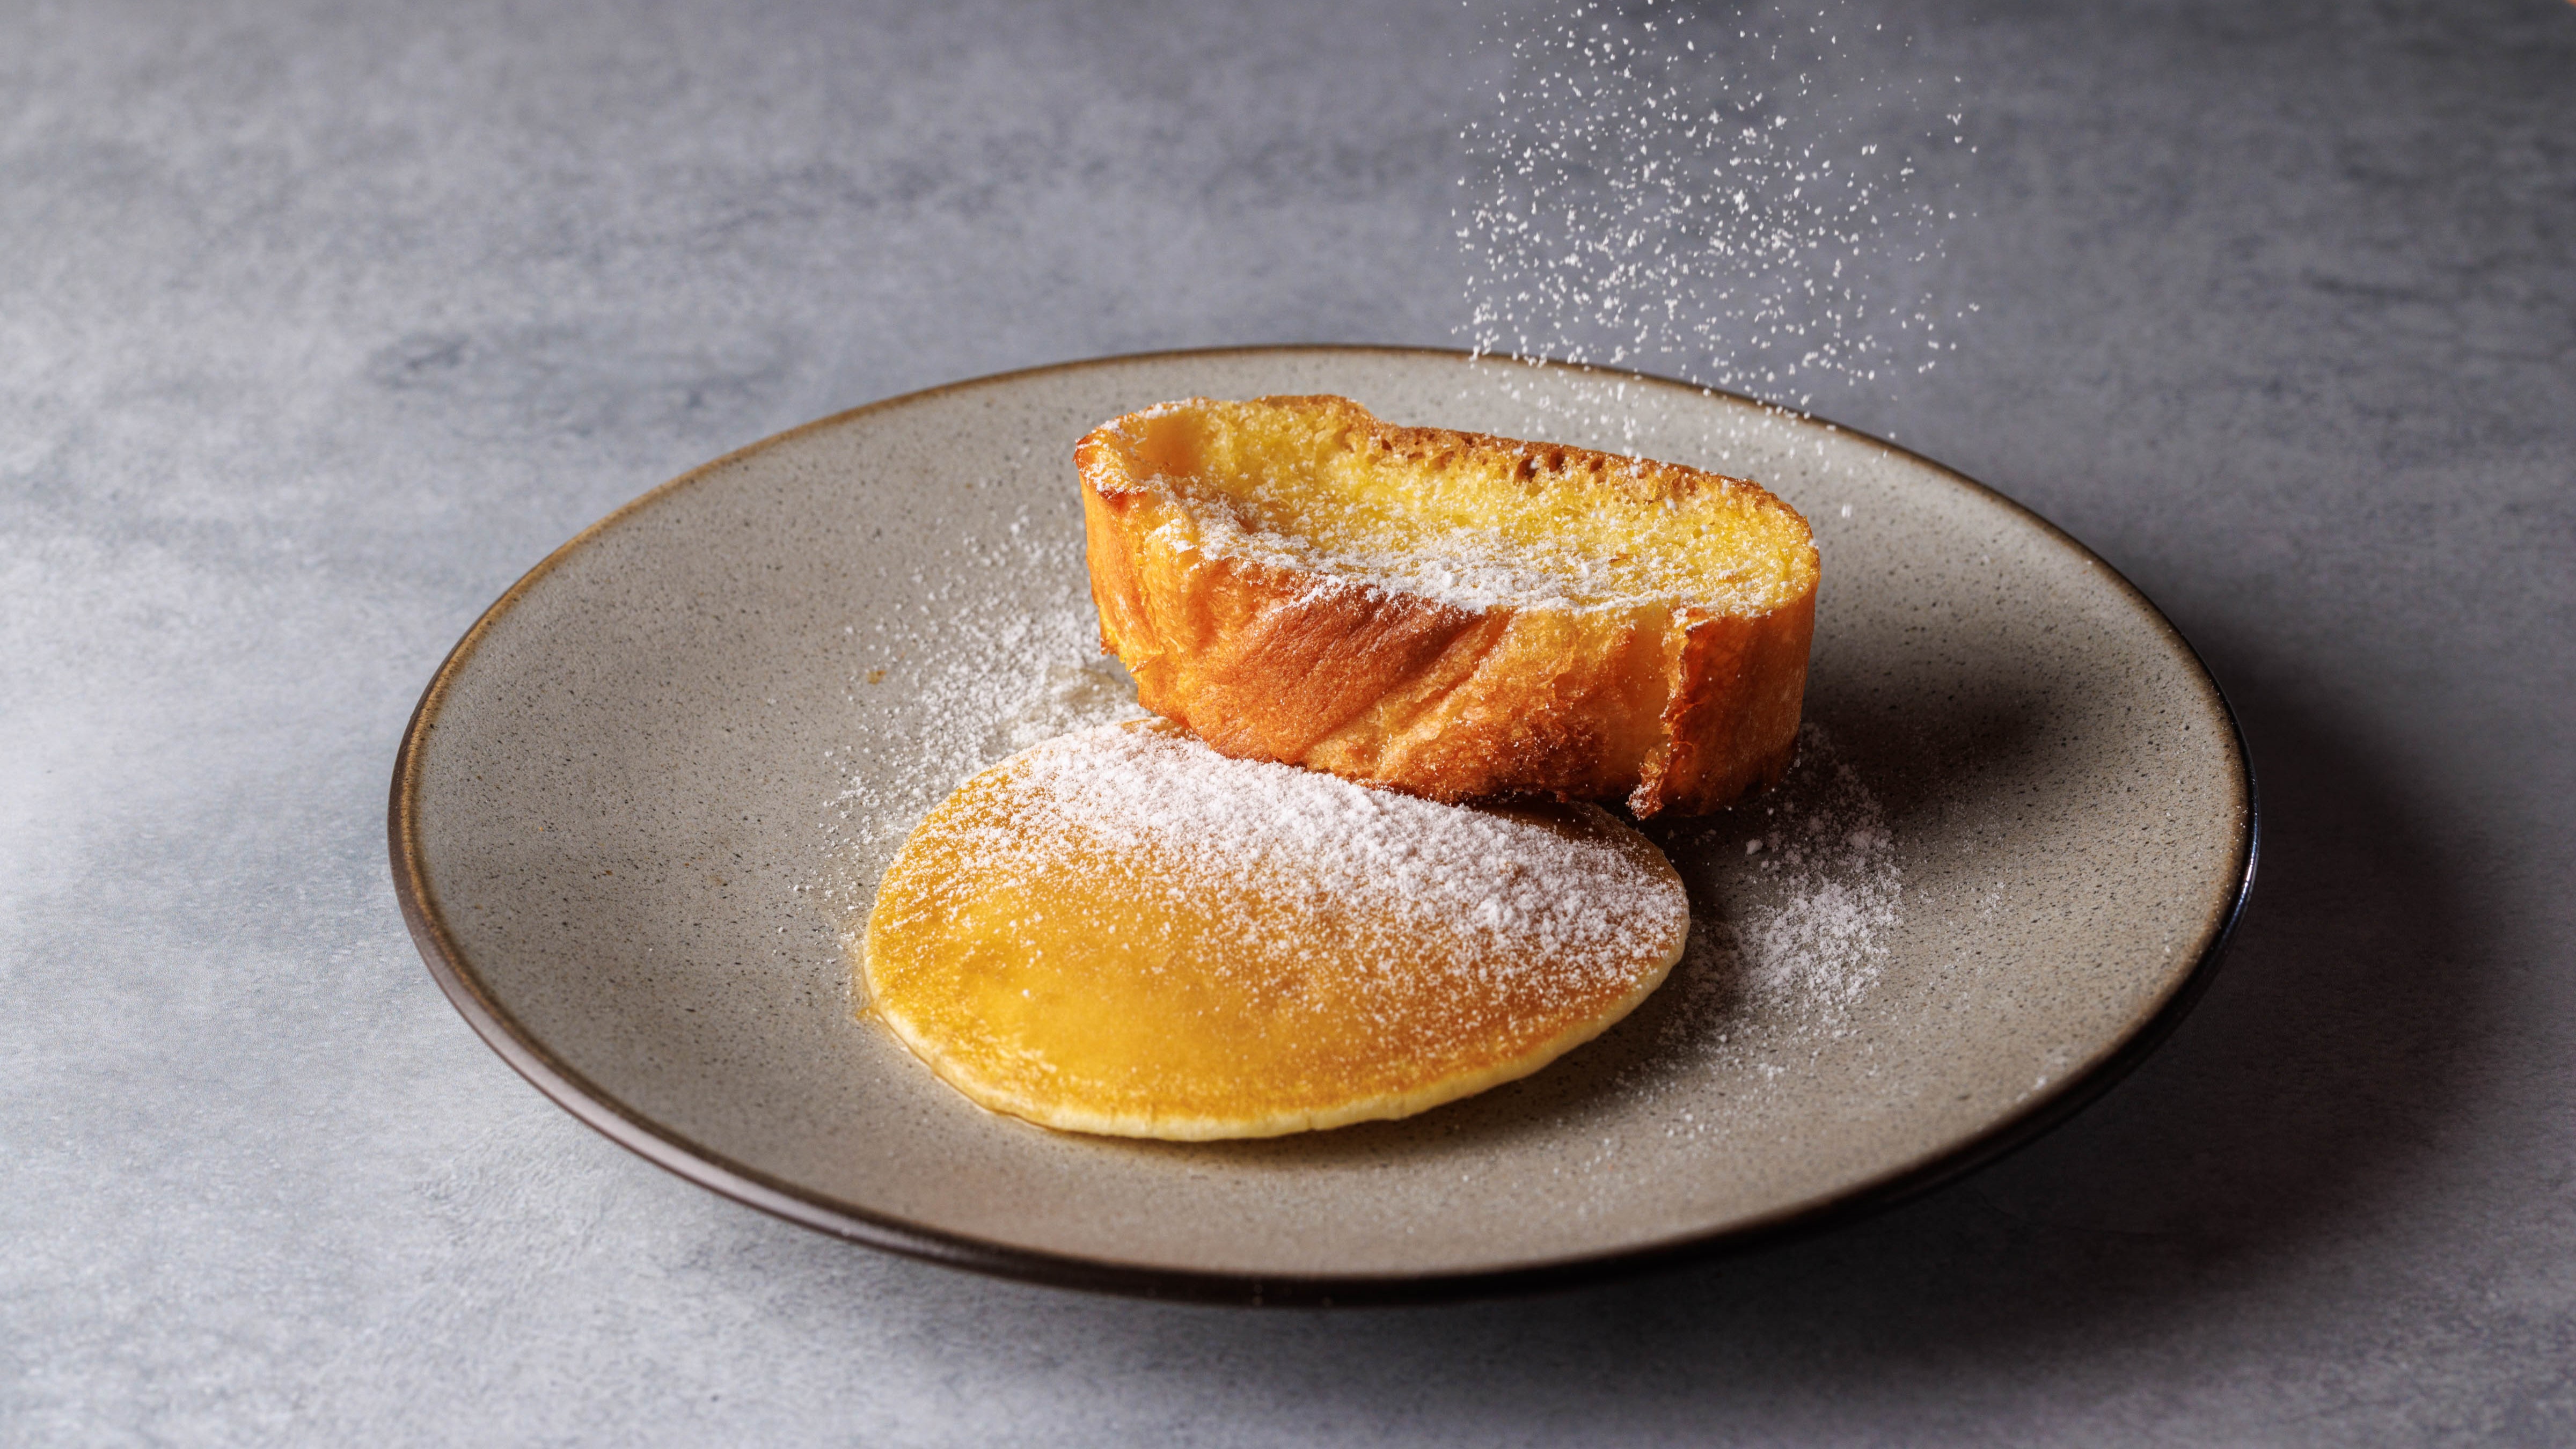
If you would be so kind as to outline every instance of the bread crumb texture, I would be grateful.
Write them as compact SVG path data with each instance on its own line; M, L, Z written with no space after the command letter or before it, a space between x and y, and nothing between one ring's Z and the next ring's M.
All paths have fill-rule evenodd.
M1226 755L1287 762L1445 801L1527 793L1569 800L1624 798L1635 815L1713 810L1780 776L1795 745L1819 564L1805 520L1759 485L1689 468L1563 446L1384 424L1348 398L1289 397L1169 403L1110 421L1078 446L1092 584L1105 646L1129 667L1145 707L1186 724Z

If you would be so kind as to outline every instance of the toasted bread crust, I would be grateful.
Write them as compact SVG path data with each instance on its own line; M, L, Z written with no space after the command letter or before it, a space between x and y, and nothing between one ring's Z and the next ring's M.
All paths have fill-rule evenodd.
M1278 562L1203 553L1162 528L1184 507L1142 477L1122 418L1086 436L1078 447L1091 581L1105 648L1127 664L1145 707L1183 724L1224 754L1292 763L1447 802L1520 793L1581 800L1623 798L1634 816L1712 811L1778 779L1791 761L1815 616L1811 543L1801 591L1754 613L1735 613L1676 598L1589 609L1558 603L1473 608ZM1261 405L1313 410L1410 460L1475 455L1497 465L1658 499L1722 485L1796 517L1757 486L1671 465L1468 433L1388 426L1344 398L1268 398Z

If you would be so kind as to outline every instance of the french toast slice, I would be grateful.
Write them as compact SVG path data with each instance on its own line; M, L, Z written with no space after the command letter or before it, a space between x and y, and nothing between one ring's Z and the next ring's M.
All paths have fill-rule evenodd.
M1635 817L1709 812L1780 778L1793 752L1812 634L1819 561L1805 519L1759 485L1698 470L1564 446L1384 423L1348 398L1320 396L1175 402L1118 417L1078 444L1090 575L1105 648L1125 662L1145 707L1185 725L1225 755L1285 762L1444 801L1531 793L1575 800L1622 798Z

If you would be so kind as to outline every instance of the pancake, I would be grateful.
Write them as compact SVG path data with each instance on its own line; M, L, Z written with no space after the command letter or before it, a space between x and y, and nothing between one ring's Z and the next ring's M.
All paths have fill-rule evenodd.
M1652 842L1596 806L1558 802L1462 808L1277 764L1228 758L1166 721L1133 721L1048 740L969 780L916 829L883 878L865 931L861 966L870 1009L941 1077L978 1104L1059 1130L1182 1140L1269 1136L1411 1114L1532 1072L1623 1018L1663 980L1684 946L1690 911L1680 879Z
M1683 466L1468 432L1389 426L1347 398L1322 396L1173 402L1110 420L1078 444L1090 577L1104 645L1127 665L1145 708L1188 725L1224 754L1289 762L1446 801L1538 792L1566 799L1623 799L1634 816L1713 811L1781 778L1793 754L1812 637L1820 562L1805 519L1760 485Z

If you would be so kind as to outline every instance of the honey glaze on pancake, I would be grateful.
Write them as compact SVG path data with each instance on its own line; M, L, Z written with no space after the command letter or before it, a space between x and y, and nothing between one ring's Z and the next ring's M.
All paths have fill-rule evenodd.
M862 963L871 1009L944 1079L981 1105L1069 1131L1187 1139L1264 1136L1407 1115L1532 1072L1618 1021L1662 981L1684 945L1689 910L1680 878L1649 840L1592 805L1461 807L1375 790L1281 764L1229 759L1165 721L1133 721L1049 740L971 779L917 828L883 878L865 933Z

